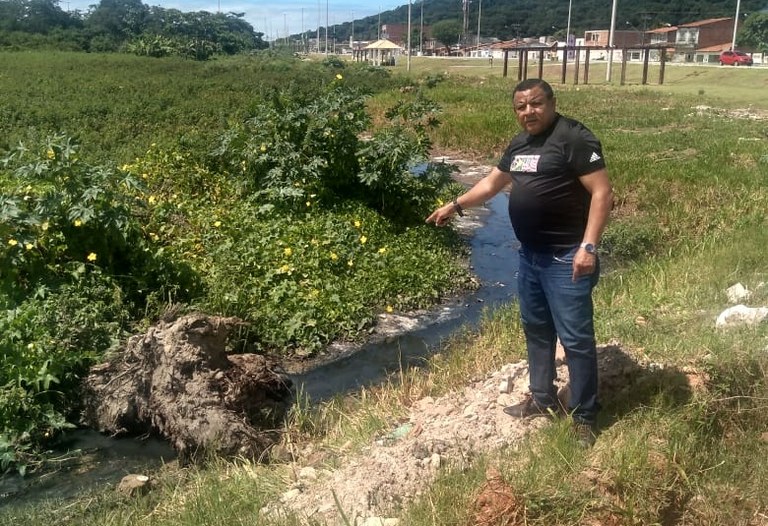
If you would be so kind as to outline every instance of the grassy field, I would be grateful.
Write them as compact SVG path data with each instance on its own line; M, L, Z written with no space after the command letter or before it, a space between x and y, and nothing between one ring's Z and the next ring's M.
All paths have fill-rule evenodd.
M400 513L401 525L469 525L470 498L480 489L487 465L495 465L525 510L511 525L760 525L768 523L768 439L767 323L725 331L714 329L715 316L728 305L724 289L740 281L753 292L749 305L768 305L768 268L765 258L768 237L768 121L725 111L737 108L768 109L765 97L768 69L669 66L664 86L555 85L559 111L582 120L602 139L617 202L604 242L612 263L595 292L598 340L618 342L641 362L702 381L681 398L677 386L660 381L637 386L614 399L603 401L602 433L591 451L566 446L562 425L550 426L521 447L504 449L476 460L469 469L454 470L448 465L435 485ZM161 485L145 497L126 501L107 491L89 494L74 502L56 502L0 510L0 524L135 525L266 524L257 510L288 489L291 465L218 462L208 466L157 474ZM382 429L386 420L371 416L392 414L409 396L404 392L436 395L524 356L515 304L491 313L475 333L460 333L443 345L441 365L403 373L403 386L393 384L367 396L353 396L310 409L297 406L286 437L327 453L329 465L345 462L337 446L348 441L361 447ZM442 105L441 127L432 134L435 147L493 162L517 128L508 103L514 79L500 77L501 66L458 61L414 59L409 82L426 86L429 76L436 82L424 94ZM392 102L413 97L410 91L392 90L376 94L368 103L375 120ZM300 524L295 517L268 524ZM593 78L600 78L600 68L592 68ZM404 73L402 61L394 71Z

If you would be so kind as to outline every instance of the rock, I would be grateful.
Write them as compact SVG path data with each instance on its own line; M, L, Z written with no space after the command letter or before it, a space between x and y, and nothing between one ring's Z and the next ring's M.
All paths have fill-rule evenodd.
M117 491L128 496L136 496L146 494L150 487L150 481L149 476L137 474L130 474L123 477L116 488Z
M287 502L291 501L295 499L301 494L301 490L298 488L294 488L289 490L282 495L281 500L283 502Z
M729 308L723 311L716 320L716 327L720 328L724 328L741 325L754 325L760 323L768 317L768 307L751 308L741 304Z
M726 290L726 292L729 303L734 304L738 304L743 302L747 300L751 296L751 292L744 287L741 283L737 283Z
M315 468L310 466L306 466L300 470L298 475L299 479L316 480L317 478L317 472Z

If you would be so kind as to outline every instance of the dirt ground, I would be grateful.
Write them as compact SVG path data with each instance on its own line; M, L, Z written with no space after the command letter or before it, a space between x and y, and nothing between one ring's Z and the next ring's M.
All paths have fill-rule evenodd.
M371 442L358 454L342 454L344 463L333 469L329 457L340 453L326 454L310 445L295 454L293 471L296 475L293 485L278 502L262 510L265 517L277 517L294 511L306 519L329 525L345 524L340 511L356 525L396 524L392 518L400 506L423 493L434 479L440 467L448 465L457 468L468 465L480 454L518 443L531 433L550 423L546 418L519 420L502 413L504 407L523 399L528 390L528 371L526 361L508 364L490 374L439 398L425 397L411 407L407 418ZM615 342L598 347L601 397L626 397L644 381L666 382L673 378L685 385L686 375L663 371L655 364L640 364ZM475 499L475 524L512 524L519 502L497 475L491 472L482 492ZM563 396L567 397L567 366L559 360L557 385Z

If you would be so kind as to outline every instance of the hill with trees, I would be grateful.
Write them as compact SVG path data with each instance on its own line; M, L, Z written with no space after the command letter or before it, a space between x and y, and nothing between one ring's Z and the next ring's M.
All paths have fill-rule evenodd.
M140 55L159 56L178 55L200 60L206 59L216 54L233 54L269 47L262 37L244 18L244 13L212 13L205 11L187 12L142 4L141 0L102 0L86 13L64 11L58 0L0 0L0 49L52 49L95 52L112 51L129 51Z
M551 35L564 38L568 23L569 2L562 0L473 0L468 4L466 28L469 36L477 36L478 14L481 9L480 26L481 37L494 37L501 40L546 35ZM643 31L670 25L676 25L705 19L735 16L736 4L735 0L646 0L642 1L618 3L616 28ZM348 40L353 27L356 40L372 40L377 38L379 21L383 24L407 24L408 4L395 9L372 16L335 26L334 30L337 40ZM611 16L611 3L603 0L581 0L571 3L571 34L581 35L588 30L609 28ZM426 0L411 3L412 23L418 29L422 20L425 28L446 20L456 21L464 27L463 5L461 0ZM764 0L741 0L740 17L745 20L762 12L764 16L768 16Z

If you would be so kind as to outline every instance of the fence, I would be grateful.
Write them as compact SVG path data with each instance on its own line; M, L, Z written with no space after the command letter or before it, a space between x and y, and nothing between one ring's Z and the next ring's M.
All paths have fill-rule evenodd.
M555 50L555 56L562 55L560 83L566 84L569 61L569 56L573 51L573 85L579 84L580 71L582 67L582 55L583 57L583 84L589 84L590 54L596 52L604 52L608 57L607 61L612 59L611 47L582 46L569 46L567 50L563 48ZM644 46L621 48L621 71L620 84L625 85L629 58L638 51L642 56L642 78L641 83L644 85L648 83L649 64L652 51L657 53L659 65L658 85L663 85L666 62L666 47L650 46ZM528 77L529 59L531 54L538 55L538 78L544 78L544 68L545 54L552 54L554 48L530 47L521 47L512 49L505 49L503 61L503 78L508 76L509 55L512 50L518 52L518 81L524 80Z

